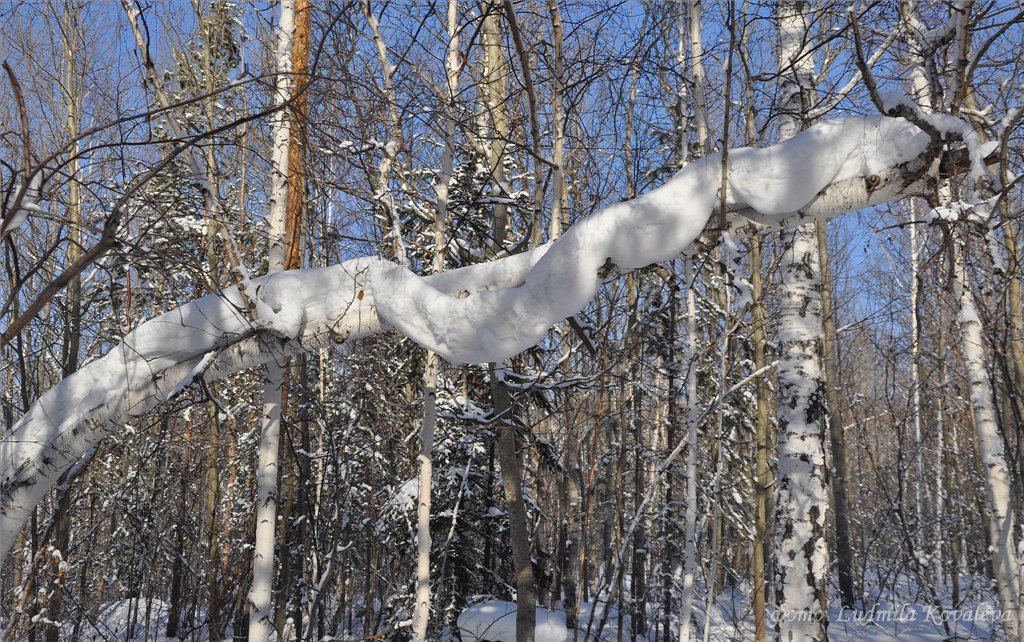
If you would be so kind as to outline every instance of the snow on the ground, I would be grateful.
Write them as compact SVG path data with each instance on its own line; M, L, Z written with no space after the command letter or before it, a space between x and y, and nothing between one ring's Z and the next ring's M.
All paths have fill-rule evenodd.
M938 596L943 608L932 605L924 593L913 582L901 581L894 591L881 591L869 587L865 601L853 610L842 607L838 595L830 595L828 635L831 642L944 642L948 640L965 641L995 641L1003 639L999 617L999 605L988 597L972 594L955 609L950 609L951 596L940 588ZM750 585L746 584L720 594L713 604L709 620L709 640L719 642L746 641L754 638L755 626L749 595ZM698 607L694 614L698 623L691 640L703 640L703 624L706 612ZM784 615L771 608L768 615L770 633L774 628L775 620ZM948 633L943 624L944 619L949 628Z
M516 603L507 601L492 599L470 606L460 614L457 623L462 642L516 642ZM605 602L584 602L579 605L578 620L579 624L575 638L576 642L604 642L618 639L619 610L611 605L604 614ZM538 607L536 613L536 642L573 642L574 635L566 626L566 615L564 609L549 610ZM626 638L630 637L631 624L629 616L623 615L623 631ZM598 621L603 614L607 619L602 633L598 634ZM637 640L646 641L642 635Z
M830 595L829 638L831 642L921 642L970 641L1003 642L998 605L988 590L986 578L963 576L961 583L964 598L955 610L949 607L952 602L949 588L937 587L936 594L944 608L933 607L929 593L912 581L903 579L882 589L877 587L876 580L868 577L864 603L855 610L840 608L838 595ZM121 599L106 603L100 608L94 623L83 621L79 639L85 642L170 642L166 636L168 604L160 600ZM704 640L704 623L708 621L708 639L715 642L743 642L754 639L754 618L750 600L750 584L746 583L717 595L709 614L704 607L702 586L697 585L692 642ZM515 642L516 624L516 604L509 601L489 599L468 607L457 617L458 638L447 628L441 639L451 642ZM609 606L603 631L596 631L606 603L581 602L575 640L579 642L608 642L618 639L619 611L614 605ZM536 642L569 642L574 640L573 632L567 629L565 611L537 608ZM183 618L181 629L183 639L207 640L203 614L199 613L192 623ZM650 642L660 639L660 615L657 603L648 603L649 637L637 636L637 641ZM629 615L622 613L623 639L631 639L631 624ZM61 640L70 640L72 632L70 622L61 626ZM769 633L774 629L774 619L782 615L769 606ZM678 621L673 617L672 628L678 631ZM0 633L5 629L0 619Z
M167 640L164 636L167 627L169 607L167 603L157 599L148 600L142 599L121 599L106 603L99 609L94 625L87 622L83 622L79 638L84 642L107 642L114 639L120 642L139 642L146 641L155 642ZM61 630L61 639L71 639L71 626L66 625Z
M500 600L489 600L471 606L462 612L458 618L457 623L462 642L516 642L516 603ZM536 642L564 642L568 633L564 612L536 608Z
M961 602L956 609L951 609L952 597L948 588L938 587L934 590L943 608L932 606L930 593L910 580L902 578L894 582L886 580L886 588L880 588L878 577L866 577L865 598L857 609L843 609L837 594L830 594L829 621L829 642L969 642L1005 642L999 619L999 605L984 587L988 585L984 578L963 575L961 582L963 592ZM698 584L690 642L703 642L705 620L708 624L708 640L715 642L744 642L754 639L755 628L749 582L720 593L712 604L710 614L705 609L702 585ZM516 606L513 602L491 599L467 608L457 619L462 642L514 642ZM596 631L605 606L603 602L580 604L579 623L575 638L577 642L610 642L618 639L619 613L615 606L609 606L603 631ZM570 642L574 639L572 630L565 628L565 613L561 610L549 611L537 608L537 642ZM637 640L652 642L660 639L662 615L657 604L648 603L649 637L637 636ZM775 622L782 614L769 605L768 630L771 638ZM623 639L631 639L631 620L623 613ZM672 617L672 629L678 631L678 619ZM460 638L446 637L451 642ZM588 622L592 626L587 636Z

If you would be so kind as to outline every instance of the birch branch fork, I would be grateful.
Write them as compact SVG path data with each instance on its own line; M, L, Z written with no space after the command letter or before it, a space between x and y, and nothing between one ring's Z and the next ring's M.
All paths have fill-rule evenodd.
M593 297L602 267L610 261L621 273L675 257L693 242L719 207L720 160L714 154L683 169L664 185L633 200L615 204L572 226L557 241L525 253L423 278L376 256L354 259L330 267L282 272L250 280L244 293L234 289L199 299L141 324L110 352L70 375L44 394L0 440L0 559L5 558L31 512L64 471L101 440L180 392L200 376L207 382L289 355L396 329L452 361L500 361L536 343L551 325L583 308ZM854 117L821 123L785 142L761 149L730 150L729 190L724 200L727 213L766 223L778 223L790 212L799 211L801 217L821 219L909 196L931 194L938 150L927 134L903 119ZM250 318L245 301L252 301L259 316Z

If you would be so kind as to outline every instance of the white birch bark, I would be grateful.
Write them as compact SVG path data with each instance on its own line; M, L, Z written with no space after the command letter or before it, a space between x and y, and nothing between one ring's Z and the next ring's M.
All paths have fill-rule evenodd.
M427 351L424 375L423 416L419 433L420 451L418 458L419 470L418 474L417 533L415 604L413 618L413 642L426 642L431 608L430 556L432 545L432 539L430 533L431 497L433 462L432 455L437 413L436 408L436 396L439 365L439 358L435 352Z
M910 295L911 319L911 397L914 443L914 454L916 478L914 498L915 528L915 550L924 551L925 547L922 538L924 532L921 525L925 523L923 512L922 489L925 485L923 465L924 461L921 422L920 342L921 333L918 312L918 294L920 285L917 229L916 203L912 202L910 209L910 223L909 238L911 265Z
M684 259L686 265L686 346L682 361L687 363L686 382L686 512L683 529L683 589L679 604L679 639L689 642L693 616L693 586L697 563L696 557L697 473L697 451L699 408L697 396L697 360L698 356L696 318L696 304L693 291L694 276L691 263ZM705 70L703 66L703 45L700 32L700 0L679 0L686 3L685 13L681 12L679 29L680 45L680 61L693 86L692 106L697 138L697 152L691 154L684 126L679 151L679 164L685 164L694 156L706 156L709 150L708 102L705 96ZM685 98L687 82L680 84L680 96ZM708 600L714 599L709 593Z
M267 642L275 637L272 589L273 585L277 520L277 505L282 392L284 381L283 360L274 359L266 364L261 436L258 453L256 504L256 524L253 554L253 579L250 591L249 638L251 642ZM286 252L285 218L287 201L290 128L290 117L283 107L274 114L270 207L267 221L268 243L268 271L271 275L284 271ZM283 105L291 96L292 41L294 33L294 0L281 0L278 39L276 54L276 100Z
M380 30L379 22L371 7L369 0L360 0L360 8L370 28L381 66L384 97L387 109L388 123L390 140L385 144L384 152L378 164L377 180L377 190L374 197L384 208L384 219L385 239L389 241L390 257L403 265L407 263L404 238L390 185L392 171L399 151L405 146L399 108L396 101L393 82L394 66L390 61L387 47Z
M918 317L918 294L920 285L917 218L917 205L913 200L910 204L910 217L909 236L911 267L910 301L911 309L911 364L912 407L915 465L918 481L915 487L915 519L918 527L915 545L915 550L924 550L920 537L920 526L923 522L921 490L923 483L923 456L921 438L920 323ZM908 44L911 52L910 57L911 85L915 101L926 111L930 111L934 108L931 87L925 68L924 55L912 35ZM901 0L901 17L907 35L921 33L922 26L917 17L915 8L909 0ZM941 578L941 572L936 576Z
M822 422L826 412L821 364L821 313L818 248L814 225L803 225L786 236L787 247L782 261L783 293L780 305L780 392L779 413L776 560L776 591L779 611L778 638L785 641L826 640L825 585L828 568L828 552L826 538L826 514L829 502Z
M690 64L688 69L693 88L693 110L697 133L697 138L700 149L698 155L702 156L709 153L709 124L705 88L706 78L703 63L703 54L701 22L701 0L687 0L687 22L690 53L689 60Z
M688 642L691 638L691 629L693 617L694 585L697 566L696 551L697 525L697 464L699 401L697 394L697 379L698 357L696 309L692 268L687 262L686 282L687 286L687 344L685 359L688 368L685 382L687 406L687 436L686 511L684 521L684 548L682 593L680 600L680 640ZM685 19L680 25L680 57L692 83L692 107L697 133L697 156L705 156L709 150L709 129L706 98L704 88L705 78L702 41L700 0L680 0L686 2ZM686 163L691 159L691 151L688 147L684 128L679 162ZM684 97L686 82L682 82L680 92ZM709 603L713 599L710 594L706 597Z
M823 340L820 257L815 224L806 222L784 236L785 252L781 263L782 287L778 341L780 354L779 381L781 399L778 406L778 470L776 552L776 589L779 614L777 631L779 641L824 642L827 638L826 586L828 563L826 529L829 500L824 443L824 419L827 415L822 360ZM813 87L814 62L810 54L807 3L799 0L778 1L776 11L779 43L780 95L780 139L788 139L800 131Z
M684 543L683 585L680 608L680 628L679 639L684 642L689 642L691 638L691 622L693 615L694 582L696 569L696 544L697 488L699 481L697 477L697 450L699 431L700 406L697 394L697 373L698 347L695 297L693 287L692 269L688 265L685 277L687 285L687 341L685 355L685 361L687 365L686 388L687 411L686 510L685 514Z
M554 166L552 178L553 190L549 231L549 240L556 240L562 233L567 188L564 169L565 155L564 149L566 121L564 101L564 68L563 27L559 5L559 0L546 0L552 25L554 67L553 71L551 104L554 133L552 144L552 162Z
M953 253L953 273L954 293L959 302L959 322L961 334L961 348L966 368L980 459L985 473L993 572L1002 612L1013 615L1002 619L1003 629L1007 640L1020 640L1021 624L1020 562L1018 558L1012 490L1012 478L1007 463L994 405L994 393L984 351L982 326L971 287L966 258L966 229L961 227L954 232Z
M432 454L437 415L436 408L436 393L440 360L436 352L428 350L424 375L423 416L419 437L420 442L417 523L417 572L413 626L413 642L426 642L431 608L430 555L432 544L430 531L432 475L433 465ZM458 82L459 58L457 0L448 0L447 23L448 41L446 61L446 95L442 97L445 103L444 146L442 153L440 171L435 182L436 212L433 225L434 239L433 273L438 274L444 270L445 236L449 199L449 184L454 172L454 147L455 127L453 109Z
M985 474L993 572L1002 612L1009 615L1001 619L1006 640L1019 640L1024 626L1024 612L1021 593L1022 569L1017 545L1011 474L1007 462L994 404L995 394L984 351L982 324L973 295L967 264L967 222L957 222L952 235L954 293L959 305L958 319L961 335L961 350L966 368L979 454ZM910 41L912 86L915 98L925 111L936 110L937 104L926 69L927 42L918 42ZM922 475L917 370L919 347L916 301L918 276L914 224L916 203L911 204L911 250L914 275L912 294L915 351L913 364L915 439L919 480ZM958 58L970 48L969 7L961 6L949 17L954 25L954 55ZM909 34L921 34L926 32L912 3L906 0L901 3L901 15ZM941 532L936 532L934 567L941 578L942 539ZM954 199L949 181L940 185L938 196L944 206ZM941 515L942 497L942 475L936 475L936 505ZM942 408L940 404L939 425L938 470L942 469ZM958 80L957 73L951 73L948 95L955 96ZM915 495L915 509L920 523L922 507L920 495Z

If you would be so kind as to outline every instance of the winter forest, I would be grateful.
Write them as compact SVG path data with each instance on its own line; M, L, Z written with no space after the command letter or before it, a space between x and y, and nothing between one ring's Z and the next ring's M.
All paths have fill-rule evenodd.
M0 634L4 642L327 641L495 642L1024 640L1024 295L1024 125L1024 4L1010 0L0 0L0 409Z

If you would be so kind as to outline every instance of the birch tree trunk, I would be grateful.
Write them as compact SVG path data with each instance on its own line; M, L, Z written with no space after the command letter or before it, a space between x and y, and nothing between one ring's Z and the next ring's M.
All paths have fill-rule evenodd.
M778 639L788 642L824 642L827 638L827 594L828 548L826 538L826 515L829 503L823 425L827 413L822 368L822 315L819 248L815 223L805 223L783 235L785 250L781 263L782 289L778 338L780 358L779 372L780 400L778 407L778 477L776 547L776 594L780 617L777 626ZM781 0L776 7L779 48L780 90L780 139L788 139L801 130L813 87L813 60L809 49L808 4L800 0Z
M430 556L432 545L430 530L432 475L433 467L432 455L437 413L436 408L437 383L439 366L439 358L434 351L427 351L426 364L423 377L423 416L419 433L420 451L418 457L419 471L416 532L417 536L415 602L413 618L413 642L426 642L431 608Z
M549 228L549 241L556 240L561 234L564 224L566 191L566 183L564 167L565 157L565 132L566 124L564 92L564 31L558 0L546 0L552 25L554 69L553 70L551 103L553 126L552 156L551 161L554 166L552 180L554 192L552 200Z
M693 92L693 112L699 148L697 155L702 156L710 152L708 148L710 135L705 86L706 80L703 62L703 51L701 29L701 0L687 0L686 20L688 29L690 70Z
M691 638L691 622L693 618L693 602L696 565L697 469L697 449L699 433L699 401L697 397L697 353L698 347L695 296L693 290L692 270L688 268L685 278L687 285L686 305L687 309L687 338L685 363L687 370L686 382L687 416L686 505L684 535L684 553L683 586L681 598L679 639L683 642L689 642Z
M253 579L250 593L249 638L251 642L268 642L275 636L272 592L274 575L279 459L279 447L284 377L283 361L275 359L266 364L261 433L258 455L255 538L253 552ZM286 257L286 231L285 227L288 181L290 127L288 113L282 109L275 113L273 128L272 171L268 226L268 273L284 271ZM282 0L276 57L276 99L282 104L291 97L291 51L294 28L294 0Z
M433 461L432 455L437 413L436 408L436 393L440 360L436 352L427 350L424 375L423 416L419 437L420 442L417 517L417 568L413 625L413 642L426 642L431 607L430 556L432 546L430 530L432 476ZM454 172L455 125L453 112L458 84L459 58L457 0L449 0L447 10L447 28L448 40L446 62L446 86L444 122L444 141L440 171L435 182L436 202L435 219L433 223L434 243L433 272L438 273L444 270L445 234L449 201L449 185Z
M66 112L66 134L72 142L70 151L67 219L68 241L65 254L67 264L73 264L81 256L82 230L82 201L79 180L80 167L78 137L80 130L80 106L81 96L78 57L83 45L80 27L81 5L73 0L65 2L63 9L63 90ZM80 348L82 303L82 284L80 275L76 275L68 285L62 351L62 376L67 377L78 369ZM69 555L71 527L70 511L73 489L65 477L62 493L55 505L53 546L62 559ZM47 606L45 642L58 642L60 634L64 588L58 584L52 590Z
M696 308L694 289L695 277L692 268L688 267L685 279L687 286L687 342L685 362L687 369L686 383L687 421L686 507L684 531L683 583L680 605L680 641L689 642L693 617L694 585L697 566L696 553L697 523L697 453L699 434L699 400L697 393L698 347ZM686 0L686 35L689 48L689 58L685 54L685 45L681 44L683 61L688 63L693 89L692 105L697 135L696 156L705 156L709 150L709 131L707 109L704 87L705 79L701 30L700 0ZM680 165L691 161L687 141L683 137L679 151ZM712 598L709 593L707 597L709 603Z
M381 66L383 96L386 107L389 138L378 165L376 192L374 197L382 210L381 217L383 236L388 242L385 250L390 258L403 265L407 263L400 217L397 212L390 184L392 172L399 152L405 145L401 121L400 108L397 102L394 87L394 66L390 60L388 49L380 30L380 26L369 0L360 0L360 8L370 28Z
M1007 463L994 405L994 391L985 360L982 326L971 287L966 256L966 229L959 227L954 231L953 254L953 273L954 293L959 302L959 322L962 340L961 348L967 372L979 453L986 480L988 523L992 552L992 566L1002 612L1013 615L1002 620L1003 630L1007 640L1020 640L1021 624L1020 564L1018 559L1012 489L1012 478Z

